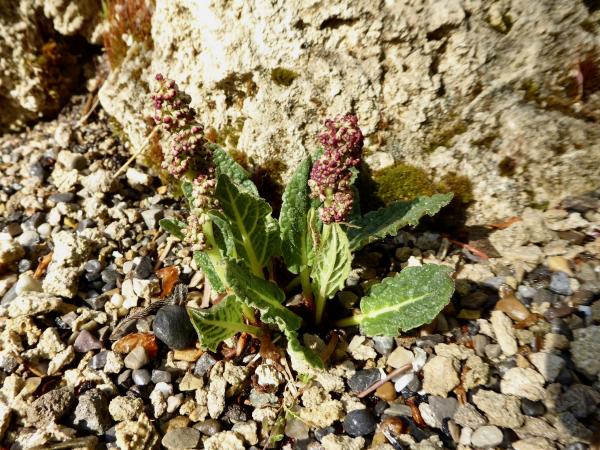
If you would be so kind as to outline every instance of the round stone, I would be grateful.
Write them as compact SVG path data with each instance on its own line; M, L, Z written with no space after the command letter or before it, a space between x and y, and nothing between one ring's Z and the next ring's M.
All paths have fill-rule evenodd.
M523 398L521 402L521 409L523 413L528 416L533 416L535 417L545 415L546 409L542 401L533 401L526 398Z
M181 349L189 347L195 343L197 336L188 316L187 312L184 307L176 305L170 305L161 308L156 315L153 325L153 330L157 338L170 348L175 349Z
M132 371L132 379L135 384L140 386L144 386L150 383L151 377L149 371L146 369L137 369Z
M208 419L198 423L194 427L197 429L203 434L207 436L211 436L220 432L222 428L221 424L218 420L214 419Z
M200 442L201 434L197 429L186 427L181 428L176 428L169 431L165 434L161 442L163 446L169 449L192 449L197 448Z
M474 447L481 448L486 448L495 447L501 444L503 440L503 433L498 427L494 426L482 426L476 430L473 434L471 438L471 442Z
M377 422L371 411L367 409L361 409L357 410L354 410L348 413L344 419L343 424L343 428L346 433L353 437L364 436L374 432L377 424Z

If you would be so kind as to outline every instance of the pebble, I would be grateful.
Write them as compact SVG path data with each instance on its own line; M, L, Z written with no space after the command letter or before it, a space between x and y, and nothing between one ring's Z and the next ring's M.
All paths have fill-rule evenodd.
M377 425L377 421L369 409L357 409L359 410L354 410L348 413L344 419L343 426L344 432L353 437L364 436L373 433Z
M512 319L516 321L520 321L526 319L530 314L529 310L515 297L511 295L506 297L505 297L498 301L495 306L496 310L504 312L506 314Z
M198 429L201 433L207 436L212 436L222 431L222 426L220 422L216 419L207 419L195 425L194 428Z
M201 355L201 356L196 363L194 370L194 374L198 376L203 376L208 373L217 361L210 353L206 352Z
M471 443L474 447L481 448L486 448L495 447L501 444L503 440L503 433L498 427L494 426L482 426L473 432L471 439Z
M510 318L500 311L493 311L491 314L491 324L497 340L503 353L507 356L511 356L517 353L518 348Z
M126 367L133 370L140 369L150 361L144 347L137 345L124 359L125 368Z
M562 369L565 365L565 360L559 356L552 353L541 352L537 353L533 353L529 355L529 359L547 382L554 382L554 381Z
M454 415L458 407L458 401L454 398L445 398L437 396L430 396L428 402L432 412L435 417L439 422L443 422L444 419L453 418Z
M164 382L165 383L170 383L172 379L172 376L170 372L162 370L154 369L152 372L151 377L151 381L154 383Z
M140 259L140 261L135 268L134 273L135 277L141 279L145 279L149 277L154 271L154 266L151 259L145 256Z
M567 296L573 293L570 283L569 276L564 272L560 271L552 274L549 289L553 292L558 294Z
M57 421L70 411L76 397L70 388L65 387L63 388L55 389L44 394L37 399L28 407L27 412L28 419L31 423L41 425Z
M472 398L473 402L477 408L485 413L491 424L508 428L518 428L523 424L524 418L520 409L520 400L516 397L507 395L503 395L489 390L480 389Z
M192 346L197 341L197 335L192 325L186 310L184 307L176 305L163 306L157 313L153 325L153 330L157 338L170 348L175 349L181 349Z
M197 429L188 427L182 427L173 429L167 432L162 439L161 444L168 449L194 449L198 447L200 443L201 433Z
M457 386L459 385L460 381L457 371L458 371L459 364L454 358L442 356L435 356L427 362L423 368L423 390L429 394L436 395L443 397L447 397L448 393ZM440 374L444 374L442 377Z
M145 210L141 212L142 219L143 219L148 229L153 230L158 227L158 221L163 218L164 214L162 209L153 208L151 209Z
M508 370L505 374L500 384L502 394L512 395L534 401L540 400L544 398L545 394L544 386L545 380L535 369L527 368L515 367Z
M375 395L379 398L388 402L391 402L395 400L397 396L396 390L394 386L391 382L386 382L376 390Z
M37 245L40 241L40 236L36 231L32 230L25 230L22 234L18 236L17 241L21 246L27 249L31 249Z
M89 363L89 367L94 370L99 370L105 367L107 359L108 352L106 351L102 351L93 356Z
M75 417L73 423L79 428L85 431L101 434L111 426L110 417L108 413L108 401L105 394L99 389L94 388L86 392L80 396L75 411Z
M374 336L373 339L374 347L377 352L382 355L389 355L392 350L395 344L394 338L387 336Z
M150 372L146 369L135 369L132 373L132 379L135 384L139 386L144 386L149 384L151 380Z
M73 346L76 352L84 353L93 350L102 349L102 343L87 330L82 330L78 335L74 342Z
M357 371L349 380L348 384L352 392L358 393L365 390L381 379L381 369L365 369Z
M412 364L415 359L413 352L403 347L397 347L388 357L386 363L387 365L396 369L404 366L408 364Z
M535 417L545 415L546 409L542 401L532 401L524 397L521 402L521 409L524 415Z
M309 435L309 426L303 421L292 417L286 421L284 433L287 437L298 440L308 439Z

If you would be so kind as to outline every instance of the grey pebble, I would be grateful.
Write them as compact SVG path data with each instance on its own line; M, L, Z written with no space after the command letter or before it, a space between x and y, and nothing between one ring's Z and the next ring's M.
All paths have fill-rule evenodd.
M378 369L366 369L357 371L349 380L348 384L350 388L353 392L360 392L368 388L372 385L377 382L381 379L381 371Z
M151 380L150 372L146 369L137 369L132 371L132 379L135 384L139 386L144 386L149 384Z
M374 347L377 352L382 355L388 355L392 350L394 348L395 342L393 337L385 336L374 336L373 339Z
M559 272L552 273L549 289L554 292L561 295L572 295L573 291L570 286L569 276L564 272Z
M78 403L75 412L74 425L81 429L89 432L102 433L110 427L111 419L108 410L108 400L103 392L99 389L91 389L79 397Z
M363 436L373 433L377 425L377 421L369 409L357 409L359 410L354 410L348 413L344 419L343 424L343 428L346 433L352 437Z
M196 363L194 370L194 374L198 376L203 376L209 372L212 367L216 364L217 360L213 356L206 352L201 355L201 356Z
M95 370L99 370L103 368L104 368L105 364L106 364L108 352L105 350L104 351L100 351L100 352L93 356L88 365L91 369Z
M194 449L198 447L200 443L201 433L197 429L188 427L178 428L172 429L166 433L162 439L161 444L168 449Z
M222 425L218 420L214 419L208 419L198 423L193 427L199 430L203 434L209 436L219 433L222 429Z
M170 383L172 379L172 376L170 372L162 370L157 369L153 370L152 369L151 379L153 383L157 383L161 382Z

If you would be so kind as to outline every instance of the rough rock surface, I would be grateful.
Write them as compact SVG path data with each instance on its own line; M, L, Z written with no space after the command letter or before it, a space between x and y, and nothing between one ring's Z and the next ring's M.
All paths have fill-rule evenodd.
M104 108L120 122L136 148L150 132L144 119L150 114L146 95L155 73L160 72L174 79L190 94L206 125L216 128L225 144L248 153L259 164L278 159L292 168L317 147L314 136L325 117L355 109L366 137L373 169L399 160L434 170L436 177L454 171L472 178L476 200L473 217L486 218L518 214L527 205L554 201L561 195L577 193L599 183L600 167L593 161L600 150L600 132L597 127L600 92L588 68L595 65L600 53L596 12L582 0L563 0L551 2L511 1L459 1L437 2L432 0L373 2L367 0L338 2L218 2L157 0L152 26L153 51L149 53L133 45L124 64L110 75L99 94Z
M100 2L96 0L84 0L73 2L66 0L0 0L0 87L0 104L2 111L0 118L0 130L19 127L41 117L56 113L72 93L81 73L81 66L75 41L72 37L76 35L83 36L92 42L99 43L101 30L99 23Z

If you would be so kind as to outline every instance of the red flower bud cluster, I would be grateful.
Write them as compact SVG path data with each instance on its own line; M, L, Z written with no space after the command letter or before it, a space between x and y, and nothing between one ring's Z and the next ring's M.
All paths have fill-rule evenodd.
M352 209L353 203L353 196L351 187L352 169L359 164L363 145L363 136L358 124L358 119L356 115L349 114L324 121L327 131L318 136L324 148L324 153L313 165L308 183L311 190L311 197L320 200L323 204L320 209L319 213L321 221L326 224L345 221Z
M179 90L175 82L166 78L161 74L157 74L155 78L158 83L157 88L151 97L155 111L154 120L167 134L167 147L162 165L170 174L178 178L186 177L191 181L194 187L194 193L199 195L195 198L195 207L205 210L213 206L212 194L215 185L214 174L214 166L212 160L212 153L206 145L203 126L196 119L196 113L190 106L191 99L183 92Z

